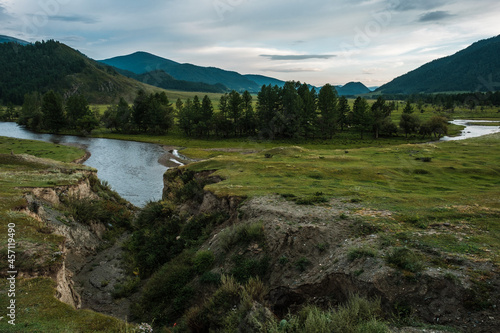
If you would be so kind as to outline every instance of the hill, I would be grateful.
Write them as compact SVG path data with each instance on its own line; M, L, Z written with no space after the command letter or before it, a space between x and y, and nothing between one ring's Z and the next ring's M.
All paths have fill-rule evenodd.
M119 73L125 76L150 85L165 89L189 92L224 93L229 89L222 84L210 84L202 82L193 82L182 80L178 80L168 74L163 70L156 70L141 74L136 74L133 72L115 68Z
M341 96L349 96L366 94L371 92L369 88L366 87L363 83L359 82L350 82L343 86L337 86L336 89L340 97Z
M29 42L12 37L3 35L0 35L0 44L2 43L6 43L13 42L22 45L26 45L30 44Z
M463 92L500 90L500 87L495 82L500 82L500 59L497 54L500 54L500 35L489 39L478 41L467 48L450 56L435 60L393 80L377 89L376 92L391 94L432 93L439 92Z
M110 67L96 62L77 51L57 41L50 40L45 42L38 42L14 48L9 44L0 44L0 72L2 76L0 82L0 99L5 103L11 102L18 105L22 104L25 93L36 91L43 93L52 89L67 97L74 94L83 94L92 103L108 103L120 97L132 100L138 89L149 91L157 89L123 76Z
M231 90L256 92L260 90L260 86L256 83L248 78L234 71L228 71L213 67L203 67L185 63L183 64L144 52L137 52L133 54L102 60L100 62L117 68L126 70L138 74L142 74L157 70L162 70L177 80L196 82L201 82L213 85L218 84L222 84Z
M249 74L244 75L244 76L251 80L261 87L261 86L266 85L272 85L272 86L276 85L280 87L282 87L285 85L285 81L261 75Z

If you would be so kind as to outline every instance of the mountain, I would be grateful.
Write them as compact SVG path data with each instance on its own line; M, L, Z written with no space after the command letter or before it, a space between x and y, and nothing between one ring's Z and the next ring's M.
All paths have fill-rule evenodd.
M435 60L393 80L377 89L376 92L391 94L432 93L439 92L462 92L485 91L500 90L500 56L500 36L488 39L479 41L453 55Z
M350 82L342 86L337 86L336 89L340 97L341 96L350 96L366 94L371 92L372 91L363 84L364 83L358 82Z
M29 42L12 37L3 35L0 35L0 44L2 43L6 43L13 42L22 45L26 45L30 44Z
M278 85L276 86L282 87L285 85L285 81L261 75L247 74L246 73L245 77L251 80L256 83L260 88L264 85L268 86L269 85L273 86Z
M156 70L142 74L136 74L130 71L119 69L115 69L120 73L125 76L150 85L165 89L174 90L196 92L219 93L224 93L229 89L222 84L210 84L202 82L193 82L181 80L177 80L162 70Z
M157 70L162 70L176 79L179 80L195 82L203 82L209 84L221 84L225 86L230 90L256 92L260 90L260 86L256 83L248 78L234 71L228 71L213 67L203 67L190 64L182 64L171 60L156 56L146 52L137 52L132 54L103 60L100 61L101 63L138 74L142 74Z
M92 103L109 103L121 97L132 100L140 88L150 92L158 89L129 78L123 76L110 67L96 62L77 51L57 41L50 40L45 42L38 42L14 48L9 44L0 44L0 99L5 103L11 102L18 105L23 104L24 94L36 91L44 93L52 89L67 97L74 94L83 94Z

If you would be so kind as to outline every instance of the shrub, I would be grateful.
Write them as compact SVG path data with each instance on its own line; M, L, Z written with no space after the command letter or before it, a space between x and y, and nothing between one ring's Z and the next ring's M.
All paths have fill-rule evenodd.
M233 257L233 261L234 265L235 265L231 271L231 273L237 281L243 283L247 281L253 277L264 277L267 272L269 265L270 258L266 256L259 260L253 259L245 258L240 255L236 255L238 256Z
M185 252L180 255L170 262L162 266L148 281L144 287L142 297L133 314L142 319L151 322L153 319L157 325L163 325L180 317L185 310L189 307L194 291L188 285L195 275L195 272L191 265L192 259L192 253Z
M369 257L374 257L376 256L376 252L374 249L366 247L362 247L358 248L353 248L348 251L348 260L353 261L360 258Z
M421 260L421 256L417 254L413 251L405 247L399 247L393 249L391 253L388 255L386 259L388 263L393 265L401 269L406 270L410 272L415 273L419 272L423 270L424 266Z
M217 273L212 273L214 272L206 271L208 272L204 272L200 277L200 282L206 284L213 284L218 285L221 281L221 275Z
M121 298L129 296L138 289L141 279L137 276L133 277L127 277L125 281L120 283L116 283L114 287L114 289L112 293L113 298Z
M214 254L210 251L201 251L197 252L192 261L194 270L199 274L201 274L209 270L212 266L214 262L215 258Z
M306 269L311 263L310 263L309 259L305 258L306 257L302 257L296 261L295 265L299 271L304 272Z
M242 224L234 225L226 229L219 234L219 241L223 249L227 252L233 247L238 244L247 244L253 241L259 242L263 240L264 236L263 221L261 220L252 224Z

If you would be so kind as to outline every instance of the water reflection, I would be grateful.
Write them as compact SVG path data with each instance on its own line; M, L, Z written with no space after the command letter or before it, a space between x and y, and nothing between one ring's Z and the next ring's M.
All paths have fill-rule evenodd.
M163 187L163 175L167 168L157 162L165 152L161 146L153 144L98 138L89 138L48 134L40 134L31 132L13 123L0 123L0 136L43 141L59 144L66 144L71 143L83 145L92 155L84 164L97 169L99 178L108 182L114 190L118 192L125 199L138 206L144 206L148 201L161 199Z

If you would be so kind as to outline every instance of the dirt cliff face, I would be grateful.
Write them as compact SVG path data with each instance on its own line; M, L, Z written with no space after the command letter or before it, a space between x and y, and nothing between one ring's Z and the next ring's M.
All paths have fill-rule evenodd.
M344 303L353 293L368 298L380 298L386 313L398 316L413 316L427 323L453 326L467 331L488 332L494 331L498 316L497 309L500 292L497 268L490 262L475 262L464 258L456 259L459 264L442 267L429 264L416 271L406 270L389 263L388 258L394 250L393 246L386 245L385 232L370 224L370 219L365 219L366 215L391 218L391 212L369 210L361 205L338 199L316 206L299 205L278 196L257 197L248 199L229 197L220 198L206 190L201 203L184 203L182 209L193 214L207 213L222 210L232 216L201 248L214 251L220 265L212 271L219 273L230 272L234 264L229 258L237 256L258 260L266 257L269 263L265 279L270 291L267 296L270 307L278 316L299 309L302 305L312 303L324 307ZM237 225L256 225L262 225L264 241L227 249L227 231ZM473 278L467 272L473 269L496 273L487 275L486 287L478 287ZM166 196L183 171L172 170L166 180ZM441 253L426 254L430 262L440 259ZM199 177L211 177L208 171ZM481 297L488 305L482 308Z
M112 296L114 284L124 277L124 273L120 267L121 253L120 242L111 247L104 250L99 250L105 243L103 236L107 229L106 221L89 220L83 223L74 219L66 206L67 200L86 201L97 201L102 200L96 192L91 183L91 178L96 179L96 174L92 172L84 172L78 182L73 185L26 189L25 200L27 206L20 211L38 221L40 226L40 231L46 234L62 236L62 240L56 253L58 264L53 266L49 271L34 269L30 272L23 272L24 277L51 276L56 282L56 297L61 301L77 309L88 308L124 319L128 316L129 303L123 305L124 301L115 302ZM53 260L48 252L44 255L41 251L37 253L33 251L32 256L46 262Z

